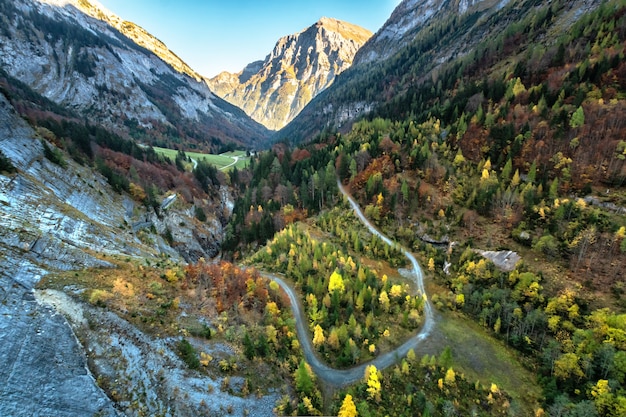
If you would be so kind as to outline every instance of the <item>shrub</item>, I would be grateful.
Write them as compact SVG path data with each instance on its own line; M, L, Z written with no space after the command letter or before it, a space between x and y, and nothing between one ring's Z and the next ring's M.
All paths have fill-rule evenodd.
M8 173L9 174L14 173L17 171L15 167L12 163L4 154L0 149L0 172Z
M204 222L207 220L206 214L205 213L202 207L196 206L195 209L195 216L199 221Z
M177 344L178 352L181 358L187 365L191 369L198 369L200 366L200 361L199 361L196 349L184 338Z
M537 242L534 246L534 249L543 252L547 257L553 258L557 256L559 252L558 242L556 238L551 235L543 235Z
M44 152L44 156L53 163L62 167L63 168L67 167L67 164L63 157L62 153L57 147L51 148L45 140L41 141L43 148Z
M109 292L105 290L104 290L97 289L93 290L89 298L89 302L94 305L102 307L104 307L107 300L108 301L111 297L112 299L112 294Z

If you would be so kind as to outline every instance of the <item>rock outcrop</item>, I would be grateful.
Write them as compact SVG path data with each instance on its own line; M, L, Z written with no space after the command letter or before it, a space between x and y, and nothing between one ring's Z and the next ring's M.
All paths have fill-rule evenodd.
M62 293L40 293L33 290L43 277L53 272L115 267L115 259L140 259L155 263L165 258L180 262L204 257L208 260L218 252L221 224L212 214L205 224L198 224L191 210L174 201L158 215L143 213L151 227L171 229L175 250L157 233L142 231L147 237L141 241L131 226L138 218L141 211L129 197L114 192L102 176L66 157L66 166L62 167L45 158L41 141L36 132L21 119L4 96L0 93L0 151L18 169L14 174L0 173L0 351L0 416L24 416L43 415L52 417L141 415L173 415L224 414L228 408L242 415L245 408L259 415L269 415L277 397L245 398L220 391L220 379L191 377L166 341L144 334L120 317L103 309L93 308L74 299L84 288L66 288L69 296ZM118 383L126 398L136 398L138 406L113 400L101 389L104 380ZM224 189L220 195L226 210L233 204ZM180 395L171 396L177 386ZM186 393L193 393L193 399L185 398ZM202 399L207 406L197 408ZM206 391L210 384L214 393Z
M238 74L222 73L208 81L211 88L216 94L233 104L241 108L256 121L273 130L278 130L290 121L318 94L332 84L337 76L351 66L355 54L371 35L369 31L358 26L331 18L322 18L318 22L301 32L281 38L276 44L275 48L264 60L251 63Z
M43 415L52 416L117 415L112 402L96 384L86 365L86 358L71 329L63 317L36 302L32 290L39 280L50 271L113 266L108 262L96 258L93 253L140 255L151 255L146 249L133 243L133 238L117 228L125 220L121 196L98 192L109 187L104 179L93 175L88 169L73 164L66 171L44 158L41 144L33 132L13 111L9 103L0 94L0 148L4 154L18 169L18 173L8 176L0 174L0 299L0 346L3 352L0 358L0 415L22 416Z

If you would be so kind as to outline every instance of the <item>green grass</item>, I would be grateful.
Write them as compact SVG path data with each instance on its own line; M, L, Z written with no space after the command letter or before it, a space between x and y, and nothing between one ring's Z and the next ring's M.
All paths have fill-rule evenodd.
M239 169L245 168L249 164L249 159L246 155L246 151L233 151L235 152L230 152L219 155L211 154L206 154L195 152L185 152L188 157L197 161L204 160L218 168L218 169L227 171L235 167ZM153 147L157 154L163 155L173 161L179 151L165 148ZM240 158L236 164L232 165L234 161L233 157L238 157ZM194 164L188 164L188 168L190 171Z
M541 389L537 384L535 376L527 369L523 367L519 360L519 354L499 340L491 336L479 325L465 318L452 313L443 313L435 332L439 332L446 344L451 347L455 369L460 368L470 380L478 380L489 387L488 383L493 382L506 391L513 398L512 408L516 415L533 415L541 396Z

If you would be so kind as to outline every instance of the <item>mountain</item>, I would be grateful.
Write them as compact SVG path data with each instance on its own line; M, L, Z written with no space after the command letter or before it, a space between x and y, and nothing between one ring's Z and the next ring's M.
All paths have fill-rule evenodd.
M405 96L410 89L418 86L428 79L436 79L438 73L445 65L477 52L479 46L497 38L513 23L532 17L538 9L551 3L540 0L453 0L404 0L395 10L383 26L359 51L355 57L353 66L338 77L333 86L319 94L290 124L274 135L275 141L286 137L296 142L312 138L323 129L346 131L353 122L387 102ZM594 9L601 2L596 0L579 0L565 3L560 11L553 16L555 29L571 26L585 11ZM542 40L547 42L555 36L556 29Z
M493 7L498 8L506 4L509 0L456 0L452 1L440 0L404 0L396 8L390 17L381 28L355 57L355 65L363 63L379 61L390 57L399 50L408 45L423 28L430 22L445 18L451 14L461 16L469 12L473 13Z
M144 142L171 146L181 144L207 149L214 148L230 142L249 147L258 146L267 136L266 129L252 120L239 109L214 95L200 77L161 42L141 28L114 15L95 2L84 0L36 0L16 1L6 0L0 3L0 68L10 76L18 80L74 115Z
M358 26L335 19L323 17L313 25L298 33L281 38L276 44L272 52L262 61L253 62L236 74L224 72L208 81L210 87L219 96L242 109L255 120L270 129L276 130L282 128L296 116L317 95L332 84L337 76L351 66L358 49L371 37L371 32Z

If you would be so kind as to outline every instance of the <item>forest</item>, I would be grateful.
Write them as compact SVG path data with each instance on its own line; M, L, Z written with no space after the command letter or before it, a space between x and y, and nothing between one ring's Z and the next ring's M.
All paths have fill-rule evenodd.
M360 309L369 292L390 293L389 285L371 286L366 269L359 279L361 256L401 267L401 261L364 235L347 219L335 182L337 175L359 201L366 214L381 230L418 254L436 289L430 299L441 313L468 316L520 354L523 365L536 374L543 396L536 415L619 416L626 414L626 320L624 298L624 258L626 251L626 198L624 191L626 148L622 125L626 28L626 8L622 2L608 2L582 18L549 47L540 42L563 2L556 2L538 12L533 20L511 25L497 38L483 42L476 51L448 64L352 126L348 133L325 132L312 142L293 148L282 142L260 155L239 184L241 192L226 249L235 260L249 256L252 263L284 274L296 284L311 317L310 327L321 356L341 367L369 356L348 347L358 339L351 325L367 322L367 311L385 312L380 300ZM414 404L409 392L394 400L393 383L407 384L409 372L440 372L445 385L447 366L412 367L407 359L394 370L376 373L388 388L377 395L369 384L373 371L358 385L337 396L335 410L354 409L361 415L404 415L406 408L396 410L392 404L407 403L419 415L462 413L455 396L452 407L440 393ZM523 256L513 270L504 271L475 250L514 250ZM328 345L329 330L339 333L337 348ZM389 311L402 312L403 304L389 306ZM335 324L344 322L345 332ZM513 63L500 65L506 58Z

